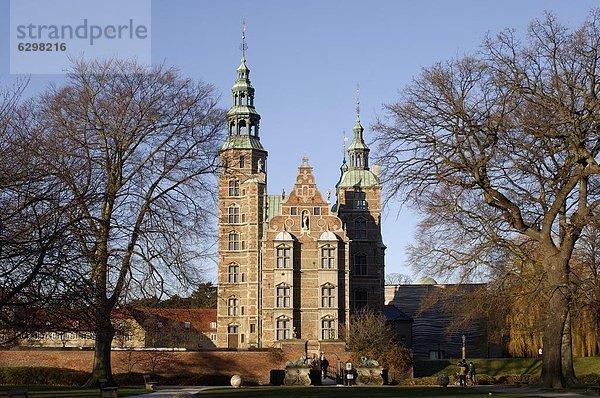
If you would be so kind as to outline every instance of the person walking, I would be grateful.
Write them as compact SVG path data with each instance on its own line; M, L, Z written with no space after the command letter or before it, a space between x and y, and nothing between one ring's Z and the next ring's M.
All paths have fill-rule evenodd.
M466 387L466 383L468 370L468 366L465 360L463 359L457 364L459 368L459 385L462 386Z
M329 364L329 363L325 356L323 356L323 358L321 362L321 366L323 375L323 379L327 378L327 371Z
M472 361L470 361L468 366L469 372L469 377L473 386L477 384L476 372L476 368Z

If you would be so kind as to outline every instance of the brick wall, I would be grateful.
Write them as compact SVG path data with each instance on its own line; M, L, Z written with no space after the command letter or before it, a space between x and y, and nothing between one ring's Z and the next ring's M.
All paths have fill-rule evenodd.
M270 369L284 369L285 361L299 358L303 353L303 344L293 344L288 347L284 346L282 350L256 351L225 351L219 350L170 352L164 351L112 351L112 367L115 374L128 372L151 373L168 376L180 373L189 373L208 376L213 375L229 375L240 374L244 380L260 384L269 384ZM0 367L56 367L91 372L94 351L70 350L50 350L21 349L17 350L0 350ZM334 353L345 360L346 356L341 346L327 347L327 352Z

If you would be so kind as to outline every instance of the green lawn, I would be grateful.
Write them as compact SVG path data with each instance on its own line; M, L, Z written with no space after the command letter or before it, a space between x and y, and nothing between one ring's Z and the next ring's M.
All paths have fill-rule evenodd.
M535 358L502 358L498 359L468 359L468 361L473 361L477 368L477 373L496 377L506 375L520 375L526 373L539 375L541 371L541 359ZM414 371L415 377L421 377L432 376L441 372L452 374L456 372L458 359L449 359L447 360L416 360L414 366ZM581 375L595 373L600 374L600 356L592 357L574 358L574 365L576 374Z
M374 387L338 387L331 386L327 387L250 387L237 389L227 388L215 388L197 394L197 398L222 398L226 397L261 398L332 398L340 397L347 398L359 398L426 397L453 397L457 398L466 396L476 398L490 397L487 392L483 393L473 389L454 387L398 387L394 386ZM523 395L495 393L494 396L510 398L515 398Z
M63 386L52 386L35 385L26 387L29 391L29 397L34 398L71 398L100 397L100 393L98 388L87 388ZM118 393L119 397L126 397L132 395L142 394L148 392L143 388L138 388L124 387L118 389ZM7 391L16 388L24 388L24 386L0 386L0 397L5 396Z

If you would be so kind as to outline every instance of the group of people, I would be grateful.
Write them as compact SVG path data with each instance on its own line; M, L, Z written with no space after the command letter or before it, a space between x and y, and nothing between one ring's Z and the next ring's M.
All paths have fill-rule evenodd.
M327 378L327 371L329 366L329 362L325 356L323 354L320 359L315 355L313 355L313 358L311 362L311 367L314 369L321 370L323 379Z
M460 386L467 386L467 380L469 380L473 386L477 383L476 374L476 370L475 366L472 361L467 364L466 359L462 359L458 364L459 370L457 373L458 377L458 381Z

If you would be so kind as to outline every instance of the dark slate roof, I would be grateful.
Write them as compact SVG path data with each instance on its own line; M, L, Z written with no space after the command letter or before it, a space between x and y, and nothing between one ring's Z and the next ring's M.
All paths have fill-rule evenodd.
M412 321L414 320L399 309L399 308L394 305L384 305L384 314L386 318L387 321Z

